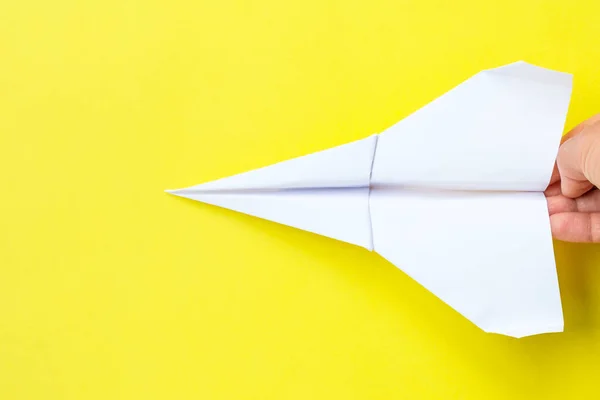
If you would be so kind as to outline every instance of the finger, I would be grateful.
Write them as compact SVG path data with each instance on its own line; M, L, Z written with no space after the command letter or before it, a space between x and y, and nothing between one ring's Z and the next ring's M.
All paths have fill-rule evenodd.
M576 198L584 194L593 188L593 184L586 180L581 180L573 179L568 177L564 177L561 181L561 192L566 196L570 198Z
M549 186L544 192L547 198L548 197L556 196L561 194L561 185L560 181L557 181Z
M549 213L550 215L567 212L582 212L587 213L596 212L600 212L600 190L596 189L576 199L572 199L561 195L548 196L547 201Z
M577 212L578 210L577 203L575 199L568 198L559 194L558 196L548 197L547 202L549 214L551 216L555 214L561 213L572 212Z
M576 199L575 200L577 211L587 213L600 212L600 190L595 189Z
M561 191L563 195L573 198L580 196L591 189L595 181L599 178L597 169L600 169L600 158L597 153L600 151L600 123L590 124L579 134L568 140L560 146L559 153L557 159L557 166L560 174L561 186Z
M565 145L566 142L575 137L591 126L591 131L594 131L594 125L600 124L600 114L597 114L577 125L561 138L561 145L559 149L559 153L553 171L549 186L559 181L565 181L562 185L565 195L572 198L577 197L591 189L592 185L589 183L589 179L584 175L583 171L581 158L585 155L583 153L590 144L582 145L583 140L577 140Z
M560 175L556 162L555 163L553 169L553 170L549 184L549 187L560 180Z
M553 237L558 240L572 242L600 242L600 213L590 213L566 212L552 215L550 218L552 233Z

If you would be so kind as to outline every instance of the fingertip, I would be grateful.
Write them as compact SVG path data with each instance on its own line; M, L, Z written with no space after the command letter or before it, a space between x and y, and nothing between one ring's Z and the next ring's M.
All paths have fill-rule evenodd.
M548 197L556 196L561 194L561 186L560 182L555 182L547 187L547 188L544 192L545 196Z
M550 181L548 186L550 186L559 181L560 179L560 174L557 165L556 161L554 164L554 165Z
M590 190L593 186L590 182L586 181L578 181L568 178L563 177L561 184L561 192L563 196L570 198L576 198L584 194Z
M551 197L547 197L547 203L549 215L552 215L560 213L570 212L574 212L578 211L576 201L572 199L567 198L563 196L553 196Z
M561 194L566 197L571 198L575 198L576 196L576 189L575 191L573 187L572 189L572 185L565 180L564 179L561 183Z
M550 222L552 237L555 239L563 241L569 241L568 236L569 238L569 225L568 214L564 213L561 213L550 215Z
M550 215L550 222L553 239L571 242L587 243L600 241L600 213L566 212L557 214Z

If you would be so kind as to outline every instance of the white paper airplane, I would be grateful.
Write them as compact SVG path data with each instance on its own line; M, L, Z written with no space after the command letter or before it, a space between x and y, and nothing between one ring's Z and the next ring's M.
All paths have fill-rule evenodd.
M516 337L563 330L563 317L555 265L547 205L543 192L549 182L568 110L573 76L520 62L481 72L378 135L220 180L168 192L176 195L234 210L357 245L377 252L483 330Z

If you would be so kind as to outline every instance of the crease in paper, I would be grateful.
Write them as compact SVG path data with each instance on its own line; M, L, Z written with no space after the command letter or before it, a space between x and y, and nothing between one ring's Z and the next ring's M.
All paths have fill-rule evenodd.
M549 182L568 110L573 76L521 62L480 72L378 135L219 180L169 192L176 195L215 205L294 227L374 250L484 331L519 337L563 330L563 319L546 202L543 193Z

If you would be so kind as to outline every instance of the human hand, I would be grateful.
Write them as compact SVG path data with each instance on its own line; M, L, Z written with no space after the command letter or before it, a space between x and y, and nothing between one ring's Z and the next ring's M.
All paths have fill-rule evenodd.
M560 146L555 167L550 184L545 193L548 203L553 237L559 240L574 242L600 242L600 192L597 188L600 184L600 113L577 126L564 137Z

